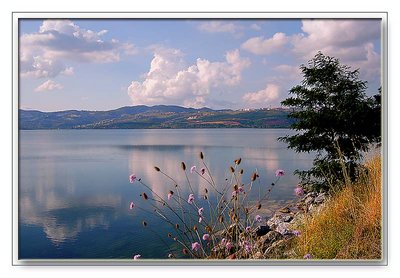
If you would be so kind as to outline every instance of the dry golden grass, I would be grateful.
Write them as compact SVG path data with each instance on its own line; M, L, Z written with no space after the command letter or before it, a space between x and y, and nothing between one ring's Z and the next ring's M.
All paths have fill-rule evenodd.
M381 248L382 242L381 238L382 224L382 185L381 162L381 157L377 155L367 161L365 165L368 171L361 174L357 182L351 184L333 193L331 198L321 210L320 212L313 215L306 215L304 223L300 228L302 235L294 243L296 252L300 258L305 254L310 253L316 259L380 259L382 252Z

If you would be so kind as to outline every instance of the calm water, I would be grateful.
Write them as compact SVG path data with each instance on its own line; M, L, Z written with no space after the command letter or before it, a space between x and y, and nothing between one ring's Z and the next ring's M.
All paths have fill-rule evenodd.
M196 164L200 169L199 152L203 151L208 165L216 182L221 185L229 175L229 167L238 156L242 158L241 166L245 171L244 180L249 180L252 172L257 169L260 176L260 185L267 185L275 181L275 169L284 169L286 173L275 187L263 211L264 215L271 214L273 210L294 198L293 189L298 180L291 173L296 169L305 169L311 166L313 156L305 154L296 154L293 150L286 150L286 144L276 141L277 137L290 134L291 130L273 129L198 129L194 130L76 130L20 131L19 206L19 259L34 258L130 258L139 252L143 258L166 258L166 248L162 240L167 241L168 226L157 218L137 209L129 210L130 201L141 204L139 194L145 190L137 183L129 184L128 176L133 172L158 194L165 196L169 190L173 189L173 184L159 173L155 172L153 166L157 165L184 186L186 179L179 163L184 160L189 167ZM188 173L195 193L199 195L207 185L199 176ZM149 224L149 228L145 231L140 222L145 219ZM189 191L185 186L181 195L187 196ZM258 196L258 190L253 190L252 198ZM162 239L156 234L162 234Z

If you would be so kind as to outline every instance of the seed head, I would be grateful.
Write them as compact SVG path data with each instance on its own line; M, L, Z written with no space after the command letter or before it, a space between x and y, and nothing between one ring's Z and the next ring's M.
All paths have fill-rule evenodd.
M183 170L184 172L186 170L186 166L184 162L181 162L181 167Z
M241 162L241 158L239 158L234 161L236 165L239 165Z
M142 223L142 224L145 228L147 226L147 222L143 220Z
M251 181L255 181L257 178L257 174L258 173L254 172L251 178Z
M235 169L231 166L230 165L230 170L233 174L235 171Z
M242 168L240 171L241 176L242 174L243 176L244 171Z
M148 200L148 198L147 194L143 192L141 195L142 196L144 200Z
M154 169L158 172L160 172L160 168L156 166L154 166Z
M261 206L260 202L257 206L258 211L260 209L261 209L262 204Z
M200 159L203 160L204 158L203 152L200 152Z

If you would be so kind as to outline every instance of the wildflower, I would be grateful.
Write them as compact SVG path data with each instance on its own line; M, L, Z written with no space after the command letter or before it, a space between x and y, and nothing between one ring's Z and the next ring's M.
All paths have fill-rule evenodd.
M194 242L193 244L192 242L192 250L196 251L200 248L200 244L198 242Z
M131 202L129 208L132 210L135 206L134 202Z
M203 221L203 217L200 216L198 222L201 223Z
M232 192L232 198L235 198L237 195L237 191L236 190Z
M303 196L304 195L304 191L303 188L298 185L294 190L295 195L299 196Z
M168 199L169 201L172 197L174 193L172 192L174 191L169 191L168 195Z
M199 216L202 216L204 211L204 208L202 207L198 209L198 212Z
M251 230L251 227L249 226L248 225L245 229L245 230L248 234Z
M183 254L187 254L190 252L185 248L182 249Z
M238 187L238 192L242 192L240 193L244 192L244 188L241 186Z
M192 166L190 169L190 173L192 173L193 174L196 170L196 166Z
M262 222L262 217L260 215L256 215L255 220L258 222Z
M200 175L204 175L206 171L205 168L201 168L200 173L202 174Z
M308 253L309 254L305 254L303 258L306 259L312 259L312 255Z
M294 230L292 233L297 237L299 237L301 234L302 233L298 230Z
M194 194L189 194L188 201L186 201L190 204L192 204L194 200Z
M225 239L227 238L223 238L221 241L221 245L226 245L227 240Z
M210 236L208 235L210 234L204 234L202 238L204 241L208 241Z
M141 255L139 254L137 254L133 256L134 261L135 260L139 260L141 257Z
M136 175L135 174L131 174L129 177L129 179L130 183L134 183L134 182L136 179Z
M275 175L278 177L280 177L284 175L285 174L284 170L278 169L277 171L276 169Z
M227 242L225 246L228 251L229 251L234 247L232 243L231 242Z
M248 241L244 241L243 244L244 247L246 252L250 252L252 250L252 246L251 245Z
M236 165L239 165L241 162L241 158L239 158L234 161Z

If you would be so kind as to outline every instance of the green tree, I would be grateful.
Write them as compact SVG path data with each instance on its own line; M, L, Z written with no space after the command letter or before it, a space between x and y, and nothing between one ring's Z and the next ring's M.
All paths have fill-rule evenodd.
M303 77L301 84L293 87L289 92L291 96L282 102L282 105L293 109L289 116L296 120L290 127L299 132L294 135L281 137L278 139L287 143L289 147L298 152L316 152L316 156L313 162L313 167L309 170L304 171L296 170L301 179L303 184L311 185L315 188L336 186L335 185L346 179L345 172L350 180L355 177L357 167L362 157L362 153L368 151L372 143L379 143L381 139L381 102L380 91L373 97L367 97L365 93L368 83L359 79L359 70L352 70L349 66L340 64L338 59L324 55L320 51L306 64L300 66ZM343 171L345 166L346 172Z

